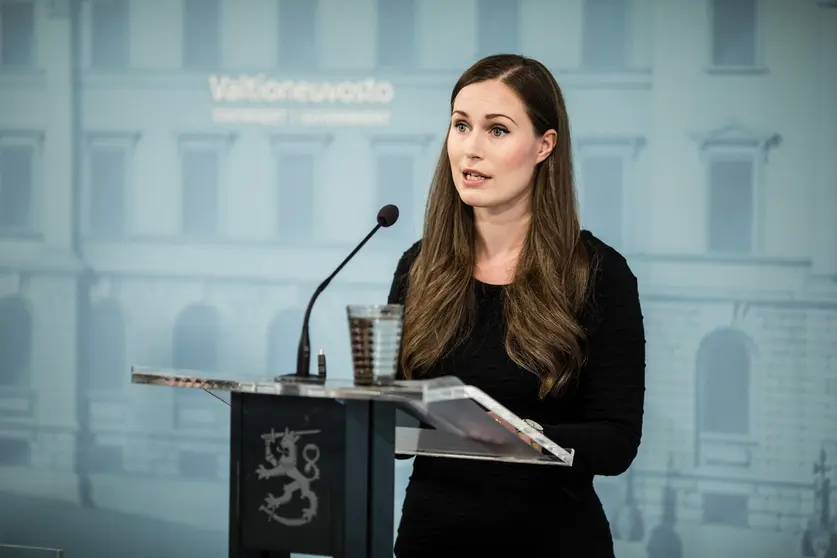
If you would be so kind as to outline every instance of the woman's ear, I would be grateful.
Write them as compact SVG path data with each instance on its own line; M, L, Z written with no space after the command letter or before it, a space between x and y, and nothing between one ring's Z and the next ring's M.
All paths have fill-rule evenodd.
M542 136L539 146L536 163L540 163L546 159L553 150L557 142L557 131L550 129Z

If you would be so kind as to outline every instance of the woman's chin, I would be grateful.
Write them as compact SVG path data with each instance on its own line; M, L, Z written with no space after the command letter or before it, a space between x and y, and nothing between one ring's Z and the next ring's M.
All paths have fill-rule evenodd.
M493 200L492 196L486 195L486 192L465 189L467 190L460 190L459 195L462 202L471 207L488 207L492 205Z

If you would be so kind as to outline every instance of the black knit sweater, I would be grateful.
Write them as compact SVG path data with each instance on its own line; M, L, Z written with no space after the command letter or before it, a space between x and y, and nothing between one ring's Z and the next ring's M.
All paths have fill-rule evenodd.
M562 447L576 449L572 468L510 464L423 457L416 458L403 509L395 549L396 557L431 556L488 556L608 558L613 556L611 531L592 482L594 475L619 475L627 469L636 455L641 437L645 384L645 337L636 279L622 255L585 230L581 237L598 261L594 289L582 319L588 334L588 361L574 386L557 398L538 399L539 378L513 363L504 349L502 310L503 287L474 281L478 303L477 322L469 338L422 378L451 374L481 389L522 418L530 418L544 426L544 433ZM404 253L397 265L388 302L402 304L408 287L407 274L421 247L420 240Z

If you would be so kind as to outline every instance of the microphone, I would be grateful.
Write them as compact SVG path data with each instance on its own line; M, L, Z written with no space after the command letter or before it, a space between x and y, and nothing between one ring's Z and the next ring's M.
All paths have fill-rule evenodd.
M342 269L381 227L390 227L398 220L399 210L397 206L390 204L381 208L377 215L377 224L329 276L317 287L308 303L304 316L297 357L296 378L308 378L310 374L310 352L309 323L311 311L315 301L333 279Z

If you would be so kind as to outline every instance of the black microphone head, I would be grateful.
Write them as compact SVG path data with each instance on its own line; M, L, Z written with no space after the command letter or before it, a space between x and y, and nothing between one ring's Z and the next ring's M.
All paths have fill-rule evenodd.
M377 221L380 226L385 227L390 227L398 220L399 214L399 210L397 206L390 204L380 208L377 217Z

